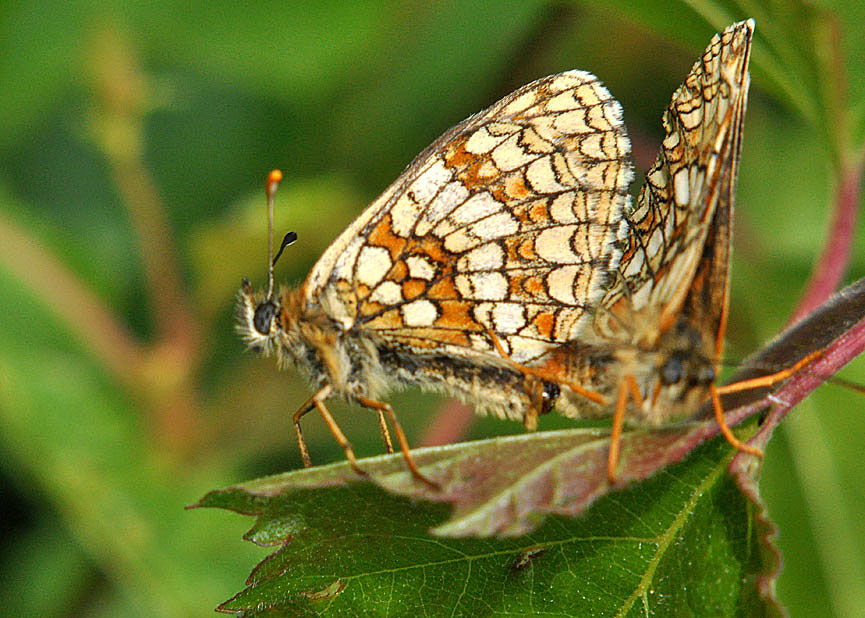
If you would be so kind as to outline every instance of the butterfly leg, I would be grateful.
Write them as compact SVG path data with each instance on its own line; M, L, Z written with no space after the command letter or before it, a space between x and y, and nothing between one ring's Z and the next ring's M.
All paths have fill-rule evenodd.
M723 406L720 397L719 388L710 383L710 394L714 413L716 421L721 431L725 438L735 449L752 454L758 457L763 457L763 451L758 448L749 445L743 442L736 437L727 423L724 414Z
M823 354L823 350L819 349L810 353L791 366L785 369L769 375L748 379L717 387L717 390L719 395L772 386L790 377L810 363L820 358Z
M391 437L386 422L383 410L377 408L376 412L378 417L380 429L386 448L388 454L392 454L395 452L393 446Z
M526 431L533 432L537 430L537 421L540 414L542 413L544 405L544 385L542 380L535 376L526 374L524 377L524 388L529 397L529 405L525 413L523 420L524 427Z
M576 383L568 381L537 368L529 367L520 364L513 360L504 348L499 337L488 327L486 331L499 355L511 364L514 370L519 371L526 379L526 390L531 403L524 419L524 424L528 430L535 430L537 423L537 417L543 407L543 381L551 382L568 388L575 393L601 405L607 405L606 397L596 392L585 388Z
M772 386L790 377L808 364L822 356L823 350L815 350L788 368L770 375L744 380L730 384L717 387L714 384L710 385L710 394L716 420L723 435L732 446L738 450L760 457L764 456L762 450L747 444L736 438L726 421L720 396L724 394Z
M358 396L356 399L358 403L364 407L378 411L380 413L386 413L390 419L396 433L401 451L408 467L414 477L436 490L440 489L439 485L422 474L417 466L410 452L410 447L406 436L390 404Z
M329 384L318 391L294 414L293 419L298 440L305 467L311 467L311 462L307 448L303 438L299 420L312 409L317 409L322 416L332 434L342 448L352 468L360 475L366 475L365 471L359 466L357 458L350 443L324 404L324 400L330 395L332 388Z
M298 409L293 416L293 422L304 466L308 468L312 466L310 455L304 439L300 422L302 417L315 408L314 399L315 395L312 396Z
M608 481L612 486L616 481L616 471L619 459L621 438L629 394L637 407L642 407L644 403L643 397L635 380L632 375L626 375L620 385L613 417L610 442L610 447L608 455Z

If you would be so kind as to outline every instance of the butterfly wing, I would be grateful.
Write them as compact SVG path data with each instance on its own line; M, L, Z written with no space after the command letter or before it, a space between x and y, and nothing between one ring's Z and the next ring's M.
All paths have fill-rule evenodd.
M334 242L312 270L305 284L306 303L317 304L346 331L356 329L387 340L390 346L408 346L415 352L474 358L495 354L487 330L495 331L512 359L523 364L545 353L551 346L579 337L608 285L608 274L617 268L622 250L615 240L624 232L623 214L629 202L628 188L633 176L629 142L622 121L621 108L594 75L574 70L535 81L451 129L418 156L400 177Z
M749 84L748 65L754 22L750 20L732 25L714 38L674 95L663 117L665 136L661 150L647 177L634 209L625 215L629 228L619 269L621 276L608 292L602 305L611 311L598 313L602 330L615 329L614 322L622 320L616 310L638 311L646 307L654 308L662 333L683 310L703 330L719 333L725 320L733 201L738 169L742 125Z

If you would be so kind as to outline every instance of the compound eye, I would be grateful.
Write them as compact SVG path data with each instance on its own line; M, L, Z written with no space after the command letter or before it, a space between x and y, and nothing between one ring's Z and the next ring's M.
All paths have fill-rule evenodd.
M679 382L682 378L684 370L683 362L681 358L677 356L672 356L666 361L661 370L661 379L663 384L668 386Z
M258 305L255 310L253 321L253 325L258 332L263 335L269 335L272 321L278 312L278 307L271 300Z
M558 398L561 394L561 390L558 384L554 382L543 382L542 405L541 414L548 414L554 407Z

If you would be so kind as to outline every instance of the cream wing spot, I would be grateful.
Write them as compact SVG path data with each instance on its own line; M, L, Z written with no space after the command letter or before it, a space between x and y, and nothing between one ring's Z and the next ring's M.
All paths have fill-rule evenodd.
M667 150L672 150L677 147L680 142L680 138L678 132L672 132L667 134L662 143L663 147ZM657 171L662 171L659 167Z
M358 258L356 277L357 282L368 286L371 288L384 278L392 264L389 251L382 247L365 246L361 251Z
M607 177L618 167L618 163L597 163L585 169L581 179L587 187L597 190L600 190L607 185ZM576 170L577 174L580 171Z
M717 101L717 109L714 115L717 117L724 117L726 113L729 106L729 101L727 97L720 97Z
M482 240L490 240L514 234L519 228L519 222L509 212L501 212L475 223L471 227L472 231L476 236Z
M497 303L493 309L492 316L495 331L499 333L508 334L513 334L525 326L526 323L524 306L516 303Z
M640 274L645 263L641 256L632 258L624 270L623 274L626 278L635 276Z
M575 282L579 272L579 267L574 265L559 267L548 274L547 281L549 292L551 297L566 305L577 305L578 301L574 294Z
M558 182L552 166L552 162L550 156L544 156L532 162L528 167L526 173L527 179L535 191L542 194L553 193L557 193L568 189Z
M674 199L679 206L686 206L690 201L690 187L688 169L686 168L682 168L676 172L673 180L674 182Z
M496 167L503 172L508 172L524 166L539 156L529 152L520 145L520 135L516 134L511 136L492 151L492 159Z
M429 281L433 279L437 270L430 261L424 257L418 256L409 256L406 260L410 277Z
M577 135L589 133L593 133L596 129L588 125L586 121L586 114L585 110L579 109L556 115L553 121L553 128L557 131L567 135Z
M608 158L604 150L603 143L603 134L594 133L584 138L580 141L580 149L583 154L592 159L604 159Z
M596 89L590 85L587 85L576 90L576 94L583 106L587 108L597 108L598 104L602 101L599 97Z
M675 212L671 211L664 219L663 224L664 236L668 238L672 238L675 230L676 225L676 221Z
M460 258L457 264L457 268L462 272L483 271L488 271L500 269L504 264L505 255L503 250L497 243L487 243L472 250Z
M482 219L464 228L460 228L446 237L444 241L445 249L453 253L461 254L479 245L483 242L512 235L519 229L519 223L512 215L506 212L499 213Z
M570 110L574 110L581 107L580 103L575 98L573 90L567 90L553 97L547 101L545 106L548 112L562 112Z
M538 358L542 356L548 352L552 346L548 343L534 338L522 337L518 335L514 335L507 338L511 345L510 350L510 357L516 362L523 364Z
M559 264L573 264L585 261L583 257L574 253L571 246L574 235L578 230L578 225L563 225L544 229L535 240L535 250L540 257L549 262Z
M501 272L488 272L484 271L465 275L471 285L473 293L467 297L481 300L500 301L505 299L508 287L506 278Z
M682 113L679 116L686 130L693 130L701 124L703 119L703 108L699 106L689 111Z
M447 234L444 240L444 247L446 251L455 254L462 254L478 244L479 240L471 235L467 229L463 228Z
M512 116L522 112L536 103L538 98L536 92L533 90L529 90L508 103L501 111L501 116Z
M475 305L472 312L474 318L476 322L489 328L493 327L491 316L494 307L494 303L488 302L482 302Z
M440 239L448 236L456 231L456 226L451 218L443 218L431 231L432 235Z
M424 210L423 214L415 229L415 235L419 236L423 236L429 233L430 229L444 219L457 207L466 201L470 194L467 188L459 181L452 181L443 187L440 191Z
M586 113L587 114L588 124L596 131L606 131L610 130L610 123L604 112L604 107L597 105L588 109Z
M454 277L454 284L458 293L462 298L469 299L474 298L474 291L470 280L467 275L459 274Z
M492 136L504 137L506 138L519 133L523 128L521 124L506 121L503 119L490 121L487 125L487 129Z
M408 192L413 193L416 201L420 203L428 203L439 190L439 189L450 181L453 175L452 171L446 167L445 163L441 158L436 158L433 164L428 167L409 187Z
M651 235L645 251L651 256L657 255L662 249L665 246L663 230L659 226Z
M386 306L392 306L397 304L403 300L402 289L398 284L392 281L384 281L372 291L369 297L369 301L380 303Z
M432 302L424 299L411 302L401 306L401 311L405 325L409 327L427 327L432 325L438 316L438 310Z
M527 128L521 135L521 145L529 152L536 154L544 153L549 154L555 152L555 148L550 141L531 128Z
M550 215L555 222L562 224L573 223L578 220L573 211L574 202L573 201L575 197L573 192L567 192L559 195L554 199L550 208Z
M487 127L483 126L472 134L466 142L465 147L467 152L474 154L485 154L489 152L501 143L508 136L504 135L493 136L488 130Z
M392 229L395 234L404 238L409 236L412 228L423 207L413 199L410 193L404 193L398 199L391 210Z
M452 212L449 218L457 225L462 225L474 222L503 209L503 204L495 199L489 192L485 191L472 196Z
M489 338L486 333L478 333L474 332L468 334L468 336L472 349L488 352L495 352L494 348Z
M667 188L668 176L666 172L663 168L657 168L649 172L647 179L651 185L660 189ZM642 209L648 209L649 205L646 203L639 206Z
M492 160L487 160L482 164L477 173L478 178L481 179L490 180L494 179L499 175L500 171L496 166Z
M697 167L692 167L690 177L690 183L691 193L690 198L692 203L699 196L704 195L704 190L705 172ZM710 175L713 171L715 160L710 163L709 167ZM702 208L700 214L702 217L702 212Z

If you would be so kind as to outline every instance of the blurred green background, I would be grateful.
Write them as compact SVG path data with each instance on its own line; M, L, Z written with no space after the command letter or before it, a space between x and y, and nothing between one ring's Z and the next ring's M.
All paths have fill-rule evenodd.
M289 418L309 392L295 376L246 351L233 330L233 298L244 275L265 284L264 176L275 166L287 175L278 197L277 233L295 229L301 237L278 264L278 280L299 282L326 246L424 147L449 127L527 81L573 67L597 73L623 105L639 169L648 168L660 139L660 112L713 33L739 18L757 18L752 92L746 127L739 188L728 357L742 360L788 320L824 244L839 175L860 162L865 94L865 11L858 2L772 3L772 11L747 2L465 2L166 3L5 1L0 9L0 573L0 612L13 616L205 616L240 588L251 567L267 552L239 538L253 521L218 511L183 511L207 490L301 465ZM865 466L861 465L865 431L863 395L825 385L787 419L767 452L762 486L785 558L778 593L793 616L865 616ZM452 430L463 416L438 398L411 391L390 398L415 445L441 438L429 428L436 417ZM370 413L334 403L334 413L362 455L382 452L376 422ZM310 416L305 428L311 452L318 464L343 457L322 423ZM516 423L472 418L471 438L522 431ZM858 231L847 281L865 272ZM846 368L844 377L865 384L865 362ZM543 429L566 425L560 419L544 418Z

